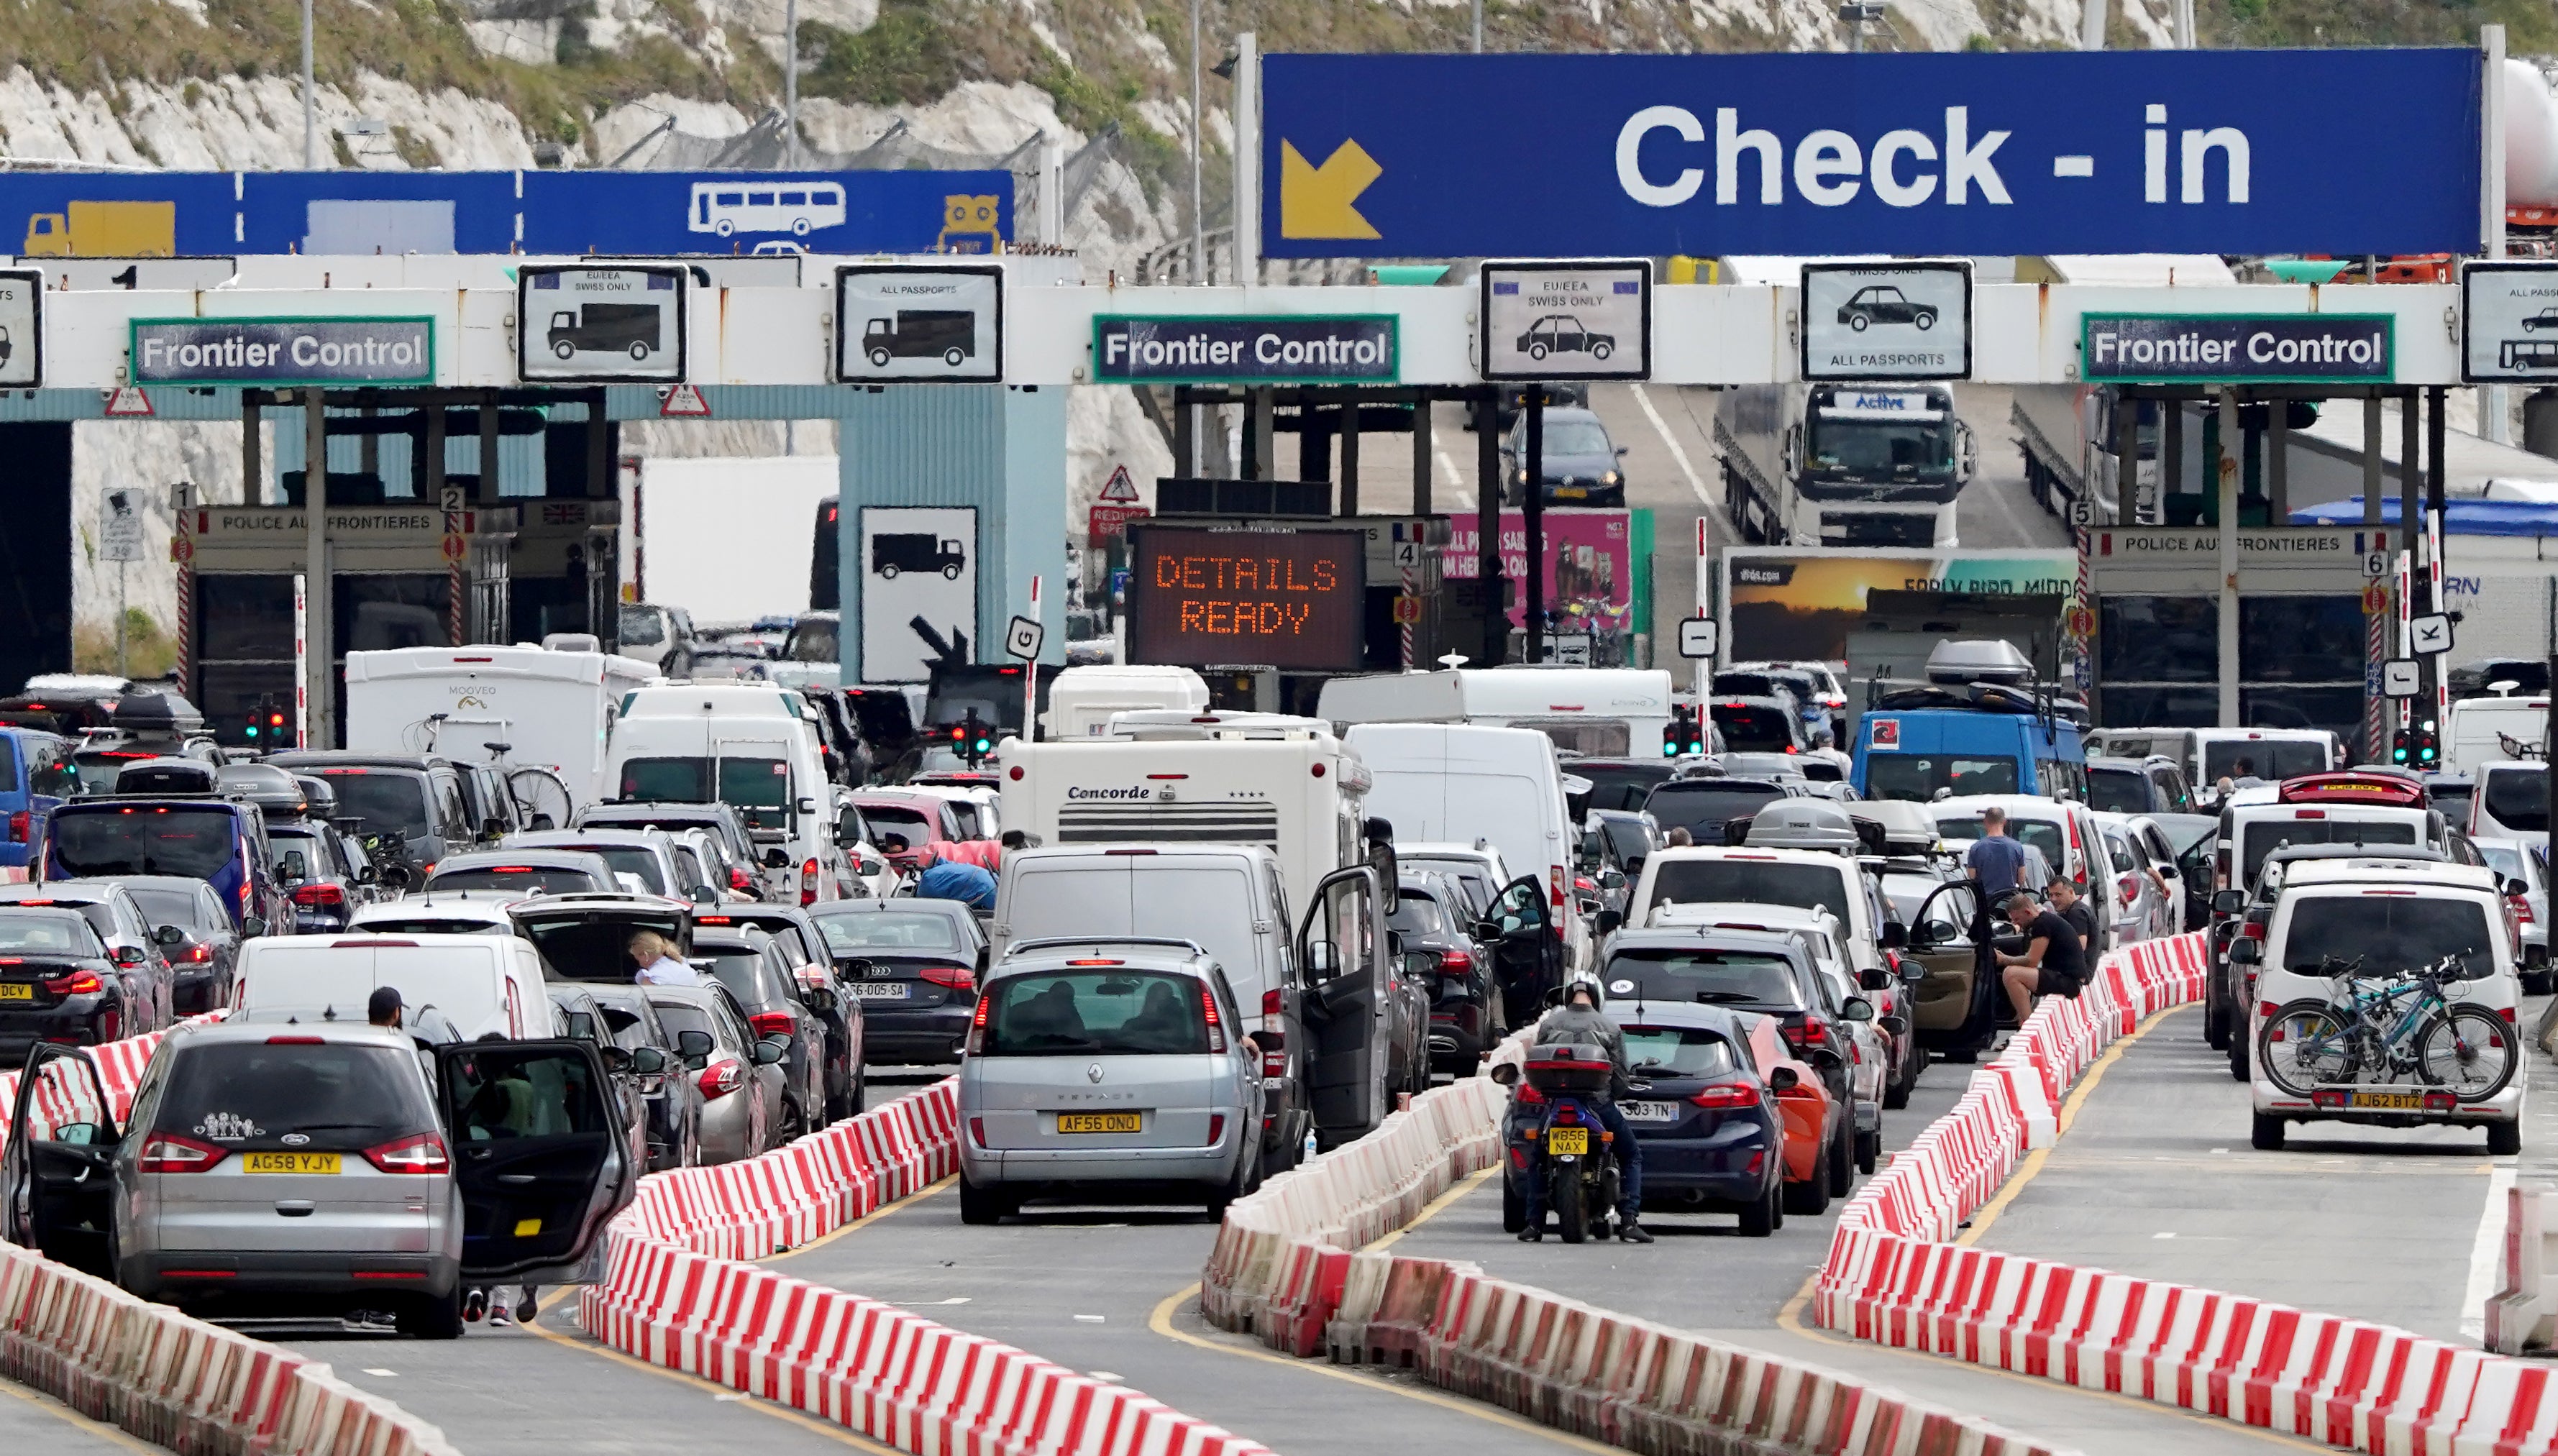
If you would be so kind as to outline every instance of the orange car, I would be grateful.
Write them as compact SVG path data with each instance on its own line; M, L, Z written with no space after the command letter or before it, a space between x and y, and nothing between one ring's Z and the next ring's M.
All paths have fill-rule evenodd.
M1814 1068L1792 1058L1774 1016L1751 1016L1750 1047L1762 1078L1772 1080L1780 1067L1792 1071L1795 1085L1774 1092L1783 1122L1784 1211L1789 1214L1818 1215L1825 1211L1831 1198L1828 1159L1837 1142L1836 1119L1843 1115L1841 1106L1833 1099Z

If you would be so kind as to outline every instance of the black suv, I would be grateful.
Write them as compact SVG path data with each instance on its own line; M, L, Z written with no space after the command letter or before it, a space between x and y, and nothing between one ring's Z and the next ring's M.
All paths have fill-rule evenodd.
M446 856L507 834L507 819L496 814L474 817L472 791L465 785L465 769L442 756L372 754L339 750L297 750L268 755L266 763L326 780L334 789L339 817L358 821L363 838L396 856L403 852L421 876Z

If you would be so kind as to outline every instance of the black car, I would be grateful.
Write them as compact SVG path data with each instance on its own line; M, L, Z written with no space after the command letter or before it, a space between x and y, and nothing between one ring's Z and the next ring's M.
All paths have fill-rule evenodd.
M772 937L796 977L804 1002L827 1028L827 1121L839 1121L864 1111L866 1095L867 1027L863 1005L844 992L827 939L804 907L758 903L706 907L695 919L696 927L749 926Z
M478 890L505 890L528 894L617 893L622 889L609 861L591 851L514 848L472 852L447 856L421 886L427 895Z
M1614 353L1616 336L1591 331L1579 320L1568 315L1549 315L1538 318L1519 336L1515 347L1539 362L1556 353L1585 353L1594 361L1604 361Z
M1718 692L1709 703L1708 712L1730 751L1751 752L1800 753L1808 745L1801 706L1787 693L1781 696L1739 694L1728 695Z
M844 993L861 1006L866 1061L880 1065L936 1065L956 1062L977 1002L978 978L988 964L988 944L979 922L964 902L926 898L834 900L809 907L808 913L823 936Z
M170 971L172 1011L179 1016L199 1014L230 1003L240 937L211 886L205 880L165 875L112 876L123 885L153 927Z
M651 1047L663 1057L660 1071L653 1073L633 1070L646 1115L647 1167L650 1172L694 1165L698 1158L702 1094L694 1079L685 1072L674 1029L665 1025L648 997L645 986L585 983L582 987L594 1000L614 1044L633 1054Z
M351 844L332 826L304 819L268 823L268 839L276 877L285 885L293 908L295 934L327 934L345 930L355 907L373 898L373 868L357 859Z
M1597 414L1585 409L1549 409L1545 412L1541 442L1539 486L1544 504L1571 506L1624 506L1625 482L1621 460L1626 452L1615 445ZM1523 421L1513 428L1504 449L1508 459L1504 474L1504 503L1522 505L1528 482L1526 426Z
M1602 909L1623 912L1650 855L1664 843L1658 824L1646 813L1598 809L1588 816L1577 867L1578 876L1591 882L1584 896L1597 899Z
M712 927L695 929L688 962L729 989L759 1040L786 1037L789 1043L784 1094L777 1142L785 1142L825 1125L829 1046L825 1026L807 1000L826 993L803 992L781 948L767 934L751 928Z
M1399 936L1407 973L1429 995L1428 1056L1432 1070L1462 1076L1470 1074L1504 1031L1492 950L1476 942L1463 891L1446 875L1425 869L1400 872L1397 898L1388 916L1388 927Z
M267 763L328 780L336 795L339 815L359 823L359 833L395 855L402 853L422 875L445 857L505 834L501 818L475 819L461 769L441 756L372 754L343 751L297 750L269 755Z
M1655 787L1642 807L1665 835L1675 829L1686 829L1697 846L1718 846L1725 843L1725 825L1729 821L1753 817L1769 803L1800 793L1797 788L1780 781L1707 776L1675 779Z
M1585 757L1569 759L1562 764L1564 773L1591 783L1586 794L1568 795L1568 807L1575 819L1584 819L1591 810L1640 811L1651 789L1673 777L1676 765L1668 756L1657 758L1607 758Z
M82 912L70 907L0 906L0 1067L20 1067L37 1043L103 1044L155 1025L154 1007L134 1003L132 984Z

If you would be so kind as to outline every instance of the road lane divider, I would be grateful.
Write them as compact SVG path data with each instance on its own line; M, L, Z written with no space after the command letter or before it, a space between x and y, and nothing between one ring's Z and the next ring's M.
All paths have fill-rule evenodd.
M1488 1275L1474 1263L1394 1255L1375 1245L1414 1221L1443 1192L1505 1156L1499 1133L1509 1094L1486 1076L1458 1080L1414 1099L1374 1132L1280 1174L1229 1207L1203 1275L1199 1301L1208 1321L1295 1357L1403 1368L1442 1389L1517 1412L1550 1427L1646 1453L1744 1451L1763 1456L2057 1456L2061 1449L1823 1368L1687 1333ZM1519 1061L1523 1050L1515 1037L1494 1056Z
M1813 1322L1858 1339L2142 1398L2380 1456L2533 1456L2558 1450L2558 1398L2547 1368L2342 1316L2306 1312L2264 1300L1959 1245L1952 1242L2033 1151L2057 1138L2061 1102L2109 1045L2153 1015L2201 999L2209 967L2203 936L2193 934L2137 944L2106 956L2077 998L2046 997L1996 1061L1974 1073L1964 1097L1849 1200L1812 1289Z

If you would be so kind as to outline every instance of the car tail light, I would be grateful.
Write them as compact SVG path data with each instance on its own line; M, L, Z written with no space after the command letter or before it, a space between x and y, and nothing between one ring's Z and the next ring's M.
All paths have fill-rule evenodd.
M300 906L342 908L347 904L344 888L334 883L318 882L297 886L290 895L294 903Z
M968 1121L971 1139L981 1150L988 1146L984 1126L983 1117L971 1117Z
M1800 1029L1799 1040L1802 1045L1826 1045L1828 1038L1828 1032L1825 1024L1820 1020L1807 1017Z
M752 893L755 887L752 877L744 867L732 865L729 869L729 882L732 889L738 891Z
M62 978L48 980L45 984L48 991L58 996L92 993L102 991L102 979L94 972L81 971Z
M386 1173L421 1174L441 1174L451 1171L451 1162L445 1145L438 1133L420 1132L364 1150L363 1156L377 1168Z
M2526 898L2518 896L2508 897L2508 903L2519 921L2526 924L2535 922L2535 917Z
M2122 906L2127 909L2132 906L2137 898L2137 875L2127 872L2118 878L2118 895Z
M178 1134L165 1132L152 1134L143 1144L137 1170L147 1173L192 1173L210 1170L228 1157L228 1149Z
M1554 1120L1557 1124L1567 1125L1578 1125L1582 1120L1578 1106L1567 1104L1558 1108Z
M1718 1111L1755 1107L1761 1104L1761 1098L1756 1087L1746 1084L1723 1084L1703 1088L1686 1100L1691 1104L1702 1109Z
M23 810L10 813L8 823L8 838L10 843L23 844L28 842L31 829L31 813Z
M2241 924L2239 933L2242 938L2254 940L2262 940L2266 938L2267 928L2264 923L2251 920Z
M818 862L813 857L804 861L800 868L799 900L802 906L813 904L817 898Z
M1226 1120L1224 1114L1211 1114L1208 1133L1208 1143L1212 1145L1221 1141L1224 1125Z
M1226 1034L1213 993L1203 987L1204 1022L1210 1053L1221 1054L1227 1050Z
M989 999L981 996L974 1010L964 1048L965 1054L972 1055L981 1054L983 1050L990 1003Z
M787 1011L768 1011L752 1014L748 1019L759 1039L778 1036L788 1037L795 1035L796 1025L794 1017Z
M1261 1005L1262 1014L1266 1016L1276 1016L1284 1014L1284 1002L1282 991L1276 988L1264 991Z
M1576 875L1573 880L1574 888L1581 891L1594 891L1596 887L1595 882L1586 876Z
M1287 1055L1284 1050L1266 1050L1262 1057L1262 1075L1266 1078L1281 1078L1286 1076L1288 1069Z
M974 973L966 967L933 965L924 967L920 973L922 979L928 983L956 990L966 990L974 987Z
M213 958L213 951L209 945L197 944L188 947L180 959L186 963L199 964L211 962Z
M1550 907L1559 915L1565 907L1564 880L1564 868L1560 865L1549 865Z
M2335 1091L2321 1091L2314 1094L2312 1098L2313 1105L2322 1110L2340 1110L2345 1107L2347 1099L2345 1093Z
M2514 1008L2510 1006L2496 1008L2498 1014L2506 1023L2511 1024L2515 1022L2516 1016Z
M745 1076L743 1064L732 1058L719 1061L704 1068L696 1082L705 1099L716 1099L736 1091L744 1084Z
M1474 968L1471 956L1466 952L1455 949L1445 949L1440 957L1439 970L1446 975L1470 975Z

